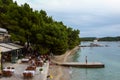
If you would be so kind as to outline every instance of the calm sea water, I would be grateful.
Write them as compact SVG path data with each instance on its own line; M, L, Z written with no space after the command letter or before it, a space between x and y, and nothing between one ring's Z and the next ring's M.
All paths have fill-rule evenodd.
M109 45L109 47L83 47L74 55L73 56L73 60L79 62L85 62L85 56L87 56L88 60L88 62L101 62L105 64L105 68L97 68L92 69L88 68L90 69L84 68L72 68L71 80L120 80L120 42L99 42L99 44L105 45ZM82 42L82 45L86 44L90 44L90 42Z

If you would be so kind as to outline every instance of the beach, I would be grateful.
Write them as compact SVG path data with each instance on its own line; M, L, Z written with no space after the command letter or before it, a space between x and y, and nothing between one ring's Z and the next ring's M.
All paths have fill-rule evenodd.
M47 74L52 76L52 80L70 80L72 74L71 73L71 68L69 67L60 66L55 64L51 64L49 67L49 74ZM58 56L53 56L55 57L51 60L53 61L60 62L64 62L71 61L69 57L71 57L69 56L75 53L76 53L79 48L77 45L76 47L71 50L66 51L65 54Z

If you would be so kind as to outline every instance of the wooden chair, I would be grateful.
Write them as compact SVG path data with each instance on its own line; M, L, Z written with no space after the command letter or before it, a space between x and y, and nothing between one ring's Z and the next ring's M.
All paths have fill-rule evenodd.
M35 71L36 70L36 66L30 66L25 69L27 70L34 70Z
M6 71L7 73L8 78L9 77L12 76L12 72L10 71Z
M11 69L16 69L13 67L11 67Z
M31 73L23 73L23 77L26 78L32 78L33 76L33 74Z
M2 71L3 76L6 76L6 71Z
M7 67L7 69L10 69L10 67Z
M25 78L29 78L28 77L27 73L23 73L23 77Z
M26 73L28 74L28 78L32 78L33 76L33 74L31 73Z

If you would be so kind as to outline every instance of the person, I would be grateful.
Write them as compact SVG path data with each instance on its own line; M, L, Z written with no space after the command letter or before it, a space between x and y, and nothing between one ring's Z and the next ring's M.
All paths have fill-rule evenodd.
M49 80L53 79L53 76L52 75L48 75L47 78L47 80L51 79Z
M85 59L86 61L86 65L87 63L87 55Z
M35 66L35 60L31 60L31 66Z

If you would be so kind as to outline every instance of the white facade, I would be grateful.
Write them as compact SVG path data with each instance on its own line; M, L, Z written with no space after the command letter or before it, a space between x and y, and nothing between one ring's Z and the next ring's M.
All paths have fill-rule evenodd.
M7 30L3 28L0 28L0 42L6 42L10 39L10 35L9 35Z

